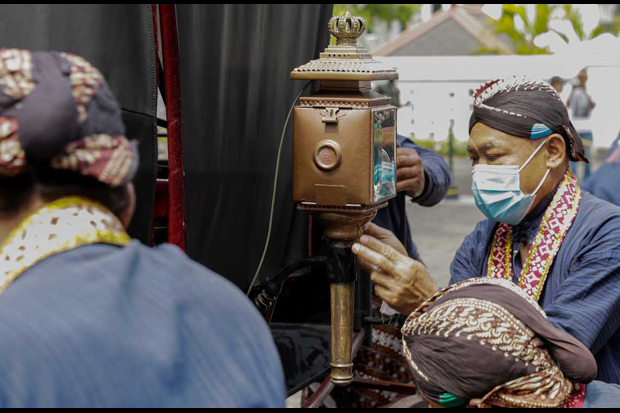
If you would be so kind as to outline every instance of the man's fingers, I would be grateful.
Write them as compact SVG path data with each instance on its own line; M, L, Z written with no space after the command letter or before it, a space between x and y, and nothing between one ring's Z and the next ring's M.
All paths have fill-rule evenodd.
M396 164L397 168L401 168L414 166L415 164L415 159L413 156L405 155L398 155L396 158Z
M397 168L414 166L417 164L421 164L421 159L419 155L415 149L411 148L398 148L396 158Z
M362 258L370 263L375 265L378 268L389 274L394 274L394 264L390 260L390 259L383 254L372 249L365 245L359 243L353 245L352 251L358 256Z
M360 238L360 242L385 257L393 263L397 262L398 259L401 254L397 250L393 248L389 245L373 237L365 235Z
M394 235L393 234L392 232L373 223L369 223L365 229L364 234L371 236L378 239L390 238Z
M358 264L362 270L363 269L366 273L370 274L378 268L373 264L365 260L361 257L358 256Z
M375 238L384 243L390 246L401 254L407 255L408 254L406 249L394 234L394 233L375 224L370 223L364 230L364 234ZM363 239L366 240L366 238Z
M419 157L419 156L418 152L414 149L409 147L398 147L397 150L397 156L408 156Z
M387 274L379 270L375 270L370 273L371 275L371 280L377 285L383 287L381 288L389 289L389 286L394 283L394 278Z
M421 160L417 154L415 155L398 155L396 158L396 164L397 168L400 168L416 166L417 164L421 163Z
M408 179L410 180L398 181L397 182L397 192L407 191L412 190L419 190L419 187L421 184L418 179Z
M397 181L402 181L410 179L419 179L421 175L423 172L422 168L414 166L415 167L409 167L401 168L397 169Z
M375 292L379 298L383 300L388 303L388 305L393 302L392 297L393 299L391 292L387 289L378 284L376 285L375 286Z

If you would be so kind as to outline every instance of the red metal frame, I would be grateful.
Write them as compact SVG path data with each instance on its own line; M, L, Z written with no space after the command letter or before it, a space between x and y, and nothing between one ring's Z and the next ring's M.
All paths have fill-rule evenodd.
M159 4L163 65L164 69L163 80L165 87L165 97L168 127L169 176L168 207L168 242L186 251L186 243L185 198L183 160L183 148L180 63L175 4Z

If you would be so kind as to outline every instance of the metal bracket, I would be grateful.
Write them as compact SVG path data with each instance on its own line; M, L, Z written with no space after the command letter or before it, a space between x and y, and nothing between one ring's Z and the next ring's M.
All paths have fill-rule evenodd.
M324 109L319 113L323 116L322 119L323 123L333 124L337 124L340 119L346 116L346 112L340 112L340 108L328 107Z

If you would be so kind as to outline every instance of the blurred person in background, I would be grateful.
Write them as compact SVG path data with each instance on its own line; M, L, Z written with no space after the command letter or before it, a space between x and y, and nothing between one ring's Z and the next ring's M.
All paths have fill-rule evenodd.
M590 159L593 142L593 135L591 121L591 115L596 105L587 91L588 72L585 68L579 72L576 82L573 86L567 101L567 106L571 111L571 120L575 128L583 140L585 148L585 156ZM585 164L583 174L579 174L577 162L574 162L570 164L574 172L584 180L590 176L591 172L591 168L589 164Z
M377 93L387 96L391 98L390 104L397 108L401 108L400 95L400 90L396 84L396 81L392 79L387 82L379 82L379 85L375 89Z
M620 207L620 133L612 146L607 156L605 163L593 174L586 180L582 186L584 190L588 191L597 197Z
M566 108L555 90L547 83L520 77L514 77L485 83L474 95L474 108L470 121L469 151L472 162L472 189L477 206L489 219L479 223L458 250L452 263L450 285L472 278L486 277L510 280L541 305L552 325L576 338L593 353L598 364L598 380L609 383L620 384L620 224L620 208L603 201L582 190L569 166L569 161L587 161L583 144L579 135L571 125ZM409 314L438 291L437 285L424 266L408 257L404 248L391 232L370 224L352 251L361 258L361 264L370 271L378 295L401 314Z
M1 407L284 407L285 389L281 362L268 327L244 294L228 281L192 261L177 248L168 244L152 250L130 238L125 229L134 214L135 192L131 181L138 164L136 145L126 138L121 110L100 72L81 57L64 53L1 49L0 54L0 320Z
M563 92L565 83L563 79L559 76L555 76L551 78L549 83L550 83L553 88L555 89L558 94L560 94Z

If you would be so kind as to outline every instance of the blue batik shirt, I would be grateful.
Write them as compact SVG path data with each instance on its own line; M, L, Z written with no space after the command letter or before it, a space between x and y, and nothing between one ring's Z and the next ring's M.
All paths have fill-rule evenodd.
M21 275L0 297L0 407L284 407L285 389L282 366L268 326L244 294L230 282L192 261L176 247L166 245L153 249L134 242L123 248L106 245L90 245L52 256L35 265Z
M553 324L560 329L574 336L587 346L595 356L598 364L598 381L620 384L620 208L584 192L578 213L551 267L539 302ZM487 276L487 264L497 224L489 219L479 223L471 234L467 236L457 253L451 267L451 285L470 278ZM519 242L527 240L531 243L536 235L545 212L552 199L552 195L546 199L520 224L514 227L515 243L513 254L513 266L516 282L522 269L519 251Z

